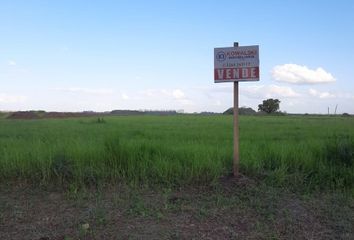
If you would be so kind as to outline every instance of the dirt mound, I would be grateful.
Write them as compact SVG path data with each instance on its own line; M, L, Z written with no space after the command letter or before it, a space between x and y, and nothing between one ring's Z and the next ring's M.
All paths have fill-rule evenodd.
M18 111L10 114L7 118L10 119L34 119L55 118L62 118L81 117L98 116L105 115L101 113L91 112L55 112L35 111Z
M10 114L7 118L12 119L37 119L41 118L41 116L38 112L32 111L17 111L19 112L14 112Z

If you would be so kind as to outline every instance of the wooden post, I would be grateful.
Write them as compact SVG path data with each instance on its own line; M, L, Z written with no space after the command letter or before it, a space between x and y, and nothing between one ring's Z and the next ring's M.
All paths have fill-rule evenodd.
M235 81L234 84L234 105L233 114L234 120L233 118L234 126L233 125L234 133L234 143L233 162L233 174L236 178L239 174L239 125L238 121L239 95L239 85L238 81ZM238 42L234 42L234 47L238 47L239 45L239 43Z

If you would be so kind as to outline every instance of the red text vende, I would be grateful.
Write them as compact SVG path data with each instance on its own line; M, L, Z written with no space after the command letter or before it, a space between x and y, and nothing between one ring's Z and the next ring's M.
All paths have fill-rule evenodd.
M214 70L214 77L215 81L222 80L245 80L250 79L248 80L257 79L258 81L259 75L259 67L247 67L245 68L219 68Z

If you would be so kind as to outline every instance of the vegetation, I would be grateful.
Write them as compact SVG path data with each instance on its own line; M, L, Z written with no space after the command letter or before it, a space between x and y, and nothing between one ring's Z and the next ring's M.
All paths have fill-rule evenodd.
M5 179L12 178L27 179L44 184L52 181L92 183L109 180L120 180L132 182L143 182L173 184L185 184L193 182L211 182L223 175L227 175L231 169L232 149L232 118L223 116L198 117L194 116L175 116L163 117L141 116L139 117L121 117L95 118L36 120L1 120L0 139L0 178ZM240 123L241 171L246 174L265 177L270 183L313 187L352 188L354 183L353 143L354 131L352 118L332 118L320 117L314 118L292 117L283 118L271 117L242 117Z
M5 112L1 112L0 110L0 118L4 118L7 117L8 114Z
M268 114L277 112L279 109L280 100L270 98L272 99L263 100L263 103L258 105L258 110L262 112L264 112Z
M256 114L256 111L249 107L241 107L240 109L239 107L239 111L238 109L240 115L252 115ZM227 115L233 115L233 107L232 107L228 109L222 114Z
M87 184L96 184L102 181L116 181L154 183L173 185L193 183L210 183L222 176L229 174L232 162L232 118L228 116L134 116L128 117L54 119L40 120L0 120L0 179L24 179L43 184L51 182L75 182ZM241 172L247 175L264 178L267 182L277 185L313 188L354 188L354 163L353 159L354 143L354 119L339 117L291 117L245 116L240 119Z
M0 239L55 239L110 239L118 236L124 239L139 239L148 237L154 239L239 239L353 239L354 195L354 118L334 116L289 116L279 117L271 115L240 116L241 176L236 179L230 176L232 160L232 116L218 115L207 116L175 115L171 116L100 116L84 118L19 120L15 119L0 119L0 225L4 231L0 231Z

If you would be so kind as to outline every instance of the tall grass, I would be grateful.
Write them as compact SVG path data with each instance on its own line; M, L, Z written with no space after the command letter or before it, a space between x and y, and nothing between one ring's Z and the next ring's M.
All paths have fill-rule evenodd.
M196 183L209 183L230 172L232 168L232 118L228 116L129 116L125 117L106 117L103 121L92 118L55 119L43 120L12 120L0 119L0 180L21 179L44 184L53 182L64 183L75 182L87 184L97 184L103 181L107 182L122 181L138 183L159 183L173 185ZM263 179L270 184L312 188L354 188L354 122L354 118L316 117L251 116L247 117L241 116L240 121L240 145L241 173Z

